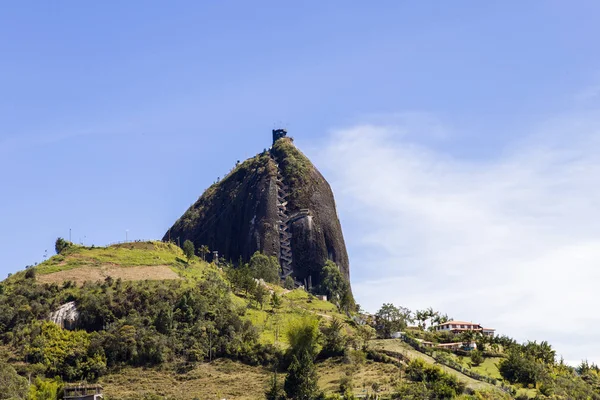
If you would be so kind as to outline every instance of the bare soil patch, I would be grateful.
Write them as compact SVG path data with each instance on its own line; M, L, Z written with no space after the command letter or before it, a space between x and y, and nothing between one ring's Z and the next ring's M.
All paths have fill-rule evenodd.
M121 279L125 281L152 280L167 280L180 279L179 275L168 266L164 265L152 266L141 266L123 267L107 264L97 267L84 267L37 276L38 282L45 283L55 283L59 284L66 281L72 281L80 285L87 281L92 282L105 280L109 276L115 279Z

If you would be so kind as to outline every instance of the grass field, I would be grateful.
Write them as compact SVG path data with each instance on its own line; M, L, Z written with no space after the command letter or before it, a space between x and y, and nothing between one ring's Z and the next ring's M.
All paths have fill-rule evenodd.
M499 372L497 363L503 358L491 357L493 358L485 358L483 363L478 366L472 366L470 369L474 372L500 380L502 380L502 377ZM462 360L462 365L468 368L471 361L470 357L464 357ZM455 360L460 363L460 358L454 356Z
M73 269L85 266L92 267L96 267L106 265L117 265L122 267L163 265L174 266L181 266L185 265L185 258L181 249L172 244L155 241L151 242L135 242L104 247L89 247L75 246L66 251L65 254L57 255L42 263L36 267L37 273L42 275L52 273Z
M291 324L307 315L312 316L326 322L334 318L338 318L342 321L346 321L346 316L339 313L334 305L328 302L319 300L315 297L302 290L284 291L278 287L274 287L276 292L280 292L283 300L281 308L273 309L269 304L265 304L263 309L259 309L248 300L238 297L238 302L245 304L247 308L245 318L249 319L259 330L262 343L276 343L286 348L287 344L286 331ZM352 329L347 326L347 333L352 333Z
M169 400L191 400L195 399L210 400L232 399L253 400L264 398L264 393L272 376L272 372L262 367L253 367L225 359L221 359L214 362L199 364L190 370L177 372L176 365L158 369L125 368L118 373L103 377L100 382L104 386L105 399L110 400L137 400L153 396L161 396ZM367 361L360 365L346 365L340 357L317 363L320 388L328 393L338 393L341 380L344 376L351 375L355 394L373 393L372 386L374 382L380 385L379 393L385 395L393 392L393 387L390 383L394 377L399 377L400 371L396 366ZM277 377L283 382L286 374L281 374Z
M253 367L225 359L221 359L214 362L199 364L189 371L177 373L174 366L157 369L125 368L117 374L113 374L103 377L100 382L104 386L105 400L137 400L146 398L153 399L151 395L160 396L166 400L191 400L195 399L210 400L232 399L249 400L256 400L264 397L264 393L271 373L262 367Z
M195 258L188 264L181 249L172 244L155 241L149 242L134 242L103 247L88 247L76 246L68 250L63 254L54 256L36 267L38 281L44 283L60 283L66 281L71 281L81 284L85 281L98 281L110 276L115 279L120 278L125 281L140 280L161 280L185 278L192 282L201 278L209 264Z
M401 372L399 368L390 364L377 363L370 361L366 361L360 365L353 364L349 365L344 363L342 358L337 358L333 359L329 359L317 365L319 377L319 387L329 393L339 392L341 380L345 377L351 377L354 395L369 394L373 393L372 387L374 383L380 386L378 393L381 395L388 395L394 392L394 386L393 382L398 382L401 376Z

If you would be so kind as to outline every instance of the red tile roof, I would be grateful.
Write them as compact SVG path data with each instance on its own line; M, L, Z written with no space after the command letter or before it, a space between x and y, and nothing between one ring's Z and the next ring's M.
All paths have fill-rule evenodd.
M451 325L449 324L456 325L470 325L479 326L479 324L474 323L470 322L458 321L448 321L448 322L441 324L438 326Z

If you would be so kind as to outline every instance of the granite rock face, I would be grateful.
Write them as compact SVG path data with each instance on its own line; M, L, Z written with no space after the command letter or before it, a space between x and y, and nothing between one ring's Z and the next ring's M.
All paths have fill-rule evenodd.
M340 222L337 215L334 197L329 184L308 158L295 147L291 138L283 136L277 138L271 149L241 163L221 181L214 184L193 204L165 235L163 240L192 240L196 247L207 244L211 251L218 251L219 256L236 264L240 259L246 263L256 251L278 257L283 267L282 275L291 274L299 282L311 279L313 286L319 284L322 269L327 259L334 261L349 282L349 262Z

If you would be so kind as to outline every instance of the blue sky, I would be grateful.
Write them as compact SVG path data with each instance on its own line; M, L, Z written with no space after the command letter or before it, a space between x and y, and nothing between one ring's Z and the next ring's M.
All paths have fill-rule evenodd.
M599 197L593 181L598 171L595 159L600 85L598 1L411 2L381 1L375 5L356 1L301 2L205 2L111 1L91 3L21 1L0 5L0 255L0 277L42 260L46 248L51 255L55 238L73 233L73 240L99 245L130 238L157 239L212 182L240 161L270 146L270 129L283 124L330 181L335 192L351 258L352 279L358 301L372 310L386 300L420 309L432 305L460 319L473 319L495 325L518 339L554 339L561 354L574 361L586 357L600 361L600 347L580 349L586 338L567 339L571 333L543 327L545 318L552 318L560 306L574 315L571 322L594 330L600 323L582 304L567 301L593 289L549 286L532 291L530 282L567 266L589 281L600 257L593 249L600 233L591 227ZM483 293L454 298L445 285L451 277L456 284L477 285ZM538 322L525 315L515 325L514 304L505 302L507 297L542 317ZM542 299L563 292L565 304L549 306ZM419 292L398 290L410 284Z

